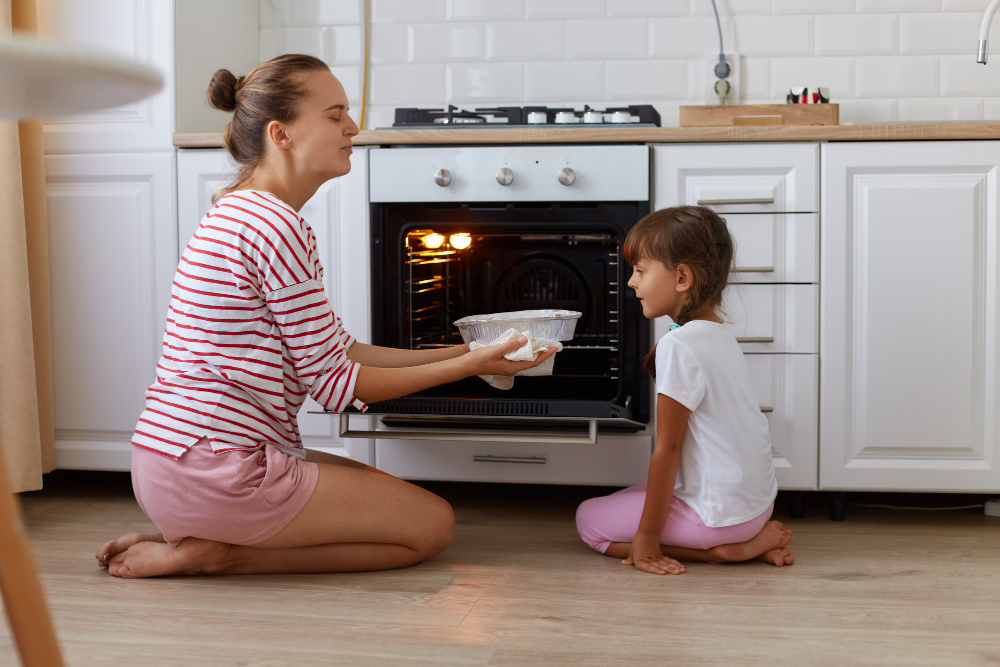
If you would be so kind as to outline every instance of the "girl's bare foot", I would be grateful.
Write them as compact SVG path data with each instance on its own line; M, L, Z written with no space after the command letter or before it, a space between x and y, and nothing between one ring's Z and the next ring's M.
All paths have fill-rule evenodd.
M187 537L175 546L171 546L163 542L143 541L134 544L124 551L110 558L108 568L110 574L123 578L147 577L180 574L214 573L224 568L227 563L231 545L199 538Z
M100 567L106 568L111 558L140 542L166 542L160 533L150 533L130 532L104 544L98 550L95 555Z
M746 542L721 545L708 549L710 555L720 560L716 562L736 562L750 560L775 549L785 547L791 542L792 530L783 529L783 524L778 521L768 521L758 534Z
M780 547L766 552L756 557L757 560L769 563L779 567L786 565L792 565L794 562L794 556L787 547Z

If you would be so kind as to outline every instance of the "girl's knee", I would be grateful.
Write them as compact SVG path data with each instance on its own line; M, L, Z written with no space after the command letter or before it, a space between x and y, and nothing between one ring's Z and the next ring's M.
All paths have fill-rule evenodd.
M597 526L597 516L601 498L592 498L581 503L576 512L576 526L581 539L587 544L596 550L603 552L606 547L607 540L598 533Z

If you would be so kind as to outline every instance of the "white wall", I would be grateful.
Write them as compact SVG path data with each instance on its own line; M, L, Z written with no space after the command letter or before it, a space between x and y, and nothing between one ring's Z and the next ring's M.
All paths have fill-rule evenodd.
M709 71L706 55L718 46L710 0L372 0L368 128L391 125L394 106L439 106L448 102L464 106L529 103L603 106L622 103L654 103L667 125L676 125L679 105L706 102ZM975 62L979 23L988 0L717 0L728 50L741 54L742 102L782 102L790 85L825 85L841 107L841 122L1000 119L1000 24L994 27L992 64L984 67ZM283 17L282 51L303 51L327 59L346 85L354 107L360 98L358 0L274 0ZM261 59L268 59L279 51L273 0L260 1Z

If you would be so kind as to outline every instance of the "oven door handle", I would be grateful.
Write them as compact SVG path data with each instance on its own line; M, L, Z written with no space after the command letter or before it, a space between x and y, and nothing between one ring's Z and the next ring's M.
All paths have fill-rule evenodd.
M489 431L452 429L438 431L430 430L410 431L398 430L351 430L350 425L350 413L340 413L339 436L345 438L382 438L406 440L425 440L479 442L503 442L541 444L597 444L598 419L589 419L587 435L580 433L558 433L515 431Z

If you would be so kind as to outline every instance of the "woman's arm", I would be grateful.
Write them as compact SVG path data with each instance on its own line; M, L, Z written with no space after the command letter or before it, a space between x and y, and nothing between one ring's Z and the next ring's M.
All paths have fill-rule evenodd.
M456 381L472 375L512 375L519 371L537 366L557 351L553 347L538 355L534 361L524 361L516 362L505 359L504 355L520 348L527 342L527 337L521 336L502 345L487 346L460 356L415 366L397 368L361 367L354 388L354 396L365 403L369 403L392 399L444 383ZM349 351L355 348L356 342Z
M354 342L348 350L347 358L352 362L359 363L364 367L385 368L397 368L423 365L455 358L466 354L469 350L468 346L462 345L443 348L422 350L409 350L383 347Z
M624 562L635 565L638 569L659 574L667 574L661 563L671 559L662 555L659 539L672 498L690 411L679 402L663 394L657 394L656 416L657 420L656 442L649 469L645 501L638 529L632 542L630 555Z

